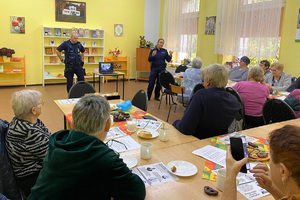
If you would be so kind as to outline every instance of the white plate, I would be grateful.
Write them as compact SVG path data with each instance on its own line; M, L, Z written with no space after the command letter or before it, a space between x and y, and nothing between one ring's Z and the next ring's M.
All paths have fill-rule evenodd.
M126 164L129 169L130 169L137 165L138 162L136 158L132 156L128 155L122 155L121 153L120 158L122 158L124 163Z
M118 108L117 107L116 104L110 104L110 110L114 110Z
M184 177L188 176L192 176L196 174L198 170L197 171L197 167L193 164L189 162L180 160L176 160L178 161L172 161L167 164L167 167L169 171L175 175L180 176L184 176ZM174 172L173 173L171 169L173 166L177 167L176 168L176 171Z
M142 138L146 139L150 139L158 137L159 135L159 133L155 130L141 129L137 131L137 135ZM152 135L152 137L150 138L151 137L147 138L149 137L144 137L139 134L140 131L149 131Z

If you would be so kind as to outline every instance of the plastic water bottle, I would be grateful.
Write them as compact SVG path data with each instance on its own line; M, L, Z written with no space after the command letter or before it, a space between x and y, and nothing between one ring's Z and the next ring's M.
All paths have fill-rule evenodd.
M120 107L122 111L124 111L129 109L133 106L132 105L131 101L127 100L129 101L126 101L116 105L119 109Z

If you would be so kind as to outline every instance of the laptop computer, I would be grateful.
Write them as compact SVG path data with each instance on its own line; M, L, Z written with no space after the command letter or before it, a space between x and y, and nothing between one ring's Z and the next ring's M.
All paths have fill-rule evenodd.
M104 74L116 74L113 70L113 62L99 62L99 73Z

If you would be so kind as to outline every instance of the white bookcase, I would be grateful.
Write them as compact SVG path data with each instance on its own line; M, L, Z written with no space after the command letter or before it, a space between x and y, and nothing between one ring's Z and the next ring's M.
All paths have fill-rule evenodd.
M43 48L42 46L43 56L43 86L48 83L52 83L63 82L60 80L66 81L64 74L65 65L60 61L55 52L56 48L64 41L69 40L72 32L72 28L50 27L42 26L42 40ZM86 71L85 79L92 79L92 73L99 68L99 62L104 62L104 29L97 29L77 28L81 34L79 34L79 40L86 50L84 57L84 67ZM76 82L76 74L74 78Z

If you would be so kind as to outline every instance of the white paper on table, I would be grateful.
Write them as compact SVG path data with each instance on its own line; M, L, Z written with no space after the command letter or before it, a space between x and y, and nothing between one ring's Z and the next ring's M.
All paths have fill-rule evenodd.
M108 147L120 153L121 152L127 151L140 148L140 144L138 143L133 139L129 136L124 136L126 137L120 137L122 138L113 139L118 141L122 143L120 143L113 141L112 140L112 145ZM124 145L126 145L127 149L126 149Z
M281 92L282 95L285 95L287 96L291 93L289 92Z
M232 132L234 133L228 134L228 135L217 140L219 142L227 144L230 144L230 139L228 138L233 137L239 137L244 136L246 137L246 141L248 142L252 142L253 143L257 141L258 141L258 139L247 136L237 132Z
M111 128L110 128L105 139L105 140L114 138L123 136L128 135L121 130L120 129L119 127L113 127Z
M237 191L238 191L248 199L257 199L270 194L269 192L268 192L264 189L260 187L256 181L252 181L254 182L251 182L243 184L239 184L237 187Z
M279 96L281 97L276 97L276 99L279 99L283 101L286 97L287 96Z
M156 185L163 183L169 182L171 181L178 180L178 177L170 173L166 166L161 162L160 163L156 163L148 165L140 166L133 169L132 172L139 176L142 180L144 183L146 187Z
M202 157L215 163L220 165L224 167L226 166L226 160L225 162L226 156L226 151L210 145L208 145L204 147L196 150L192 152L192 153Z
M153 120L143 119L137 119L137 125L136 123L137 128L141 128L151 130L156 130L161 126L162 122Z
M81 99L79 98L75 98L71 99L68 99L58 100L59 103L63 105L65 104L69 104L76 103Z

